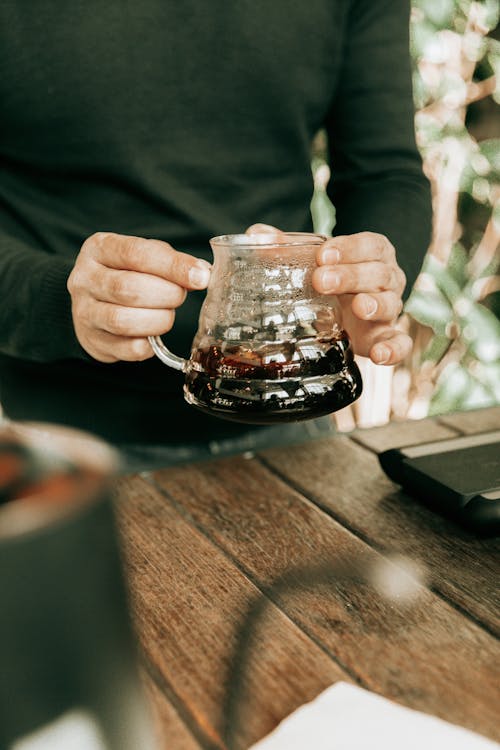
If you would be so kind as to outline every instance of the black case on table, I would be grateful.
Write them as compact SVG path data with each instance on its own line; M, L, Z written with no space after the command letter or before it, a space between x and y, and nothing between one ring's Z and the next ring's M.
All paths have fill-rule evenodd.
M416 498L432 509L458 522L467 529L490 535L500 534L500 430L491 432L453 438L388 450L379 454L379 461L386 474L409 494Z

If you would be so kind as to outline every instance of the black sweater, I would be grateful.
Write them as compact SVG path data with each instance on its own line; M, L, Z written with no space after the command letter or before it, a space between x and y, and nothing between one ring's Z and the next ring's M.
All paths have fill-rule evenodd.
M213 235L243 231L250 223L263 222L296 231L311 229L310 141L321 126L328 130L333 176L329 190L337 212L336 235L372 229L390 237L411 285L419 269L430 233L430 197L414 138L408 42L409 7L406 0L243 0L236 2L189 0L175 3L158 0L93 2L50 0L34 5L7 0L0 9L0 401L9 417L59 421L90 429L116 442L172 442L228 436L245 428L198 414L182 402L181 376L154 359L143 363L97 364L81 350L73 331L67 279L83 239L100 230L167 240L176 248L211 259L207 241ZM166 341L176 353L188 355L202 294L189 294Z

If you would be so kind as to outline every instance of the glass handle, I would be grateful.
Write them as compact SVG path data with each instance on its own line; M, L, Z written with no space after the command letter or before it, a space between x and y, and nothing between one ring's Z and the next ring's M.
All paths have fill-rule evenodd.
M160 337L161 336L150 336L148 339L155 354L163 363L175 369L185 372L187 371L189 365L189 361L174 354L166 347Z

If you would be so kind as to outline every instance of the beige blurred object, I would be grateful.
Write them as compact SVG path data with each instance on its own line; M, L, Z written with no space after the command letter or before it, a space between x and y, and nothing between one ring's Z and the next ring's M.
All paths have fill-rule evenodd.
M386 424L389 420L391 415L391 409L393 378L394 367L376 365L367 358L357 356L356 361L361 372L363 383L363 391L361 397L353 404L333 415L338 430L342 432L350 431L356 427L368 427Z

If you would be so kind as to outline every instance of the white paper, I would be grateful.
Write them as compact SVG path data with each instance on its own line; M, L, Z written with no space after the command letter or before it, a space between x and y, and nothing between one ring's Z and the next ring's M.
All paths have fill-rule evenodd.
M29 735L18 740L12 745L11 750L107 750L108 746L104 741L100 730L96 721L88 711L78 710L73 710Z
M498 750L500 745L481 736L432 716L407 708L368 691L347 683L339 682L327 689L314 700L298 709L280 724L270 735L253 746L252 750L447 750Z

